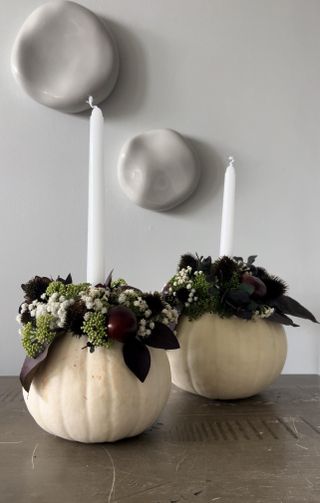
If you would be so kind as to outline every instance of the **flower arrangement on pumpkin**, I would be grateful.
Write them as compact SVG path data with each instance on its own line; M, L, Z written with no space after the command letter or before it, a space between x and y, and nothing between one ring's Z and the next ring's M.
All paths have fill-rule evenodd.
M287 287L286 283L278 277L270 274L262 267L257 267L254 263L257 256L252 254L246 261L241 257L232 257L224 256L213 262L210 256L206 258L187 254L181 257L178 267L178 271L170 280L164 288L163 295L165 301L193 321L206 313L218 314L221 318L235 316L242 319L251 320L261 318L286 325L297 326L289 316L293 316L308 319L317 322L313 314L292 298L286 295Z
M23 346L27 354L20 376L23 387L28 391L37 368L46 358L51 344L59 337L67 332L76 337L85 337L84 348L92 352L98 347L110 348L115 340L123 343L122 354L127 366L142 383L148 374L151 362L148 346L156 348L175 349L179 346L174 330L178 317L178 311L161 297L159 293L144 293L127 285L123 279L112 281L111 273L104 284L92 285L88 283L73 284L70 273L65 280L59 276L56 280L37 276L21 286L25 294L24 300L19 309L17 320L22 326L20 332Z

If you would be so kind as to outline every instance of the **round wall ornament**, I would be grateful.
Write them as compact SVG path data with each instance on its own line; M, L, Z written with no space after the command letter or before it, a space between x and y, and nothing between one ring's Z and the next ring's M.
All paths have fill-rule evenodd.
M109 30L95 14L86 8L74 2L68 1L51 1L42 5L30 14L19 31L13 46L11 58L11 66L14 77L26 92L35 100L44 105L66 112L76 113L91 108L87 102L89 94L93 96L96 104L104 100L111 92L117 80L119 68L119 56L114 40Z

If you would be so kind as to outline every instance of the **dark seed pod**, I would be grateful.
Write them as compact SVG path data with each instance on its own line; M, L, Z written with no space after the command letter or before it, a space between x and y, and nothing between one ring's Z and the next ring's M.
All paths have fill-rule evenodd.
M129 339L135 336L138 327L136 315L128 308L124 306L117 306L110 309L108 313L107 322L107 333L109 338L117 340L121 342L125 342Z

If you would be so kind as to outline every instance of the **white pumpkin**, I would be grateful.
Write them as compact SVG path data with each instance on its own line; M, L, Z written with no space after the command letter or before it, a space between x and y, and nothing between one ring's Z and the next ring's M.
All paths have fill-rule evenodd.
M89 443L96 442L115 441L122 438L134 436L142 432L154 423L166 403L170 390L171 381L170 370L166 352L161 349L148 348L151 356L151 365L148 375L143 383L130 371L123 360L121 342L114 341L111 348L98 348L92 353L83 348L87 340L66 334L54 343L48 357L39 368L32 382L29 393L23 390L23 394L28 410L39 425L48 432L66 439Z
M180 345L180 350L168 353L173 383L184 390L210 398L217 399L233 399L249 397L261 391L273 382L281 372L286 359L287 349L286 335L282 325L260 319L247 321L234 317L227 319L211 314L205 314L196 320L190 322L186 316L181 316L177 329L177 335Z

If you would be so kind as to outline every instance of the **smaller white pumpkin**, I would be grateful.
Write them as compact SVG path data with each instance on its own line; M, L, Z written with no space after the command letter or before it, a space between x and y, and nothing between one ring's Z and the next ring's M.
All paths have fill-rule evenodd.
M23 394L28 410L38 424L45 430L50 433L66 439L89 443L98 442L110 442L140 434L154 423L167 401L170 390L171 378L167 356L165 350L148 347L151 358L151 365L148 375L143 383L129 370L124 361L122 353L122 343L114 341L111 348L96 347L93 353L83 348L87 341L85 337L78 338L68 333L54 341L47 358L38 369L30 387L29 393L23 390Z
M181 389L213 399L235 399L248 397L258 393L272 383L280 374L286 359L287 349L286 335L283 326L280 324L260 319L247 321L235 317L223 319L216 315L206 313L196 320L191 321L185 316L181 316L177 329L177 335L180 345L180 350L168 353L173 383Z

